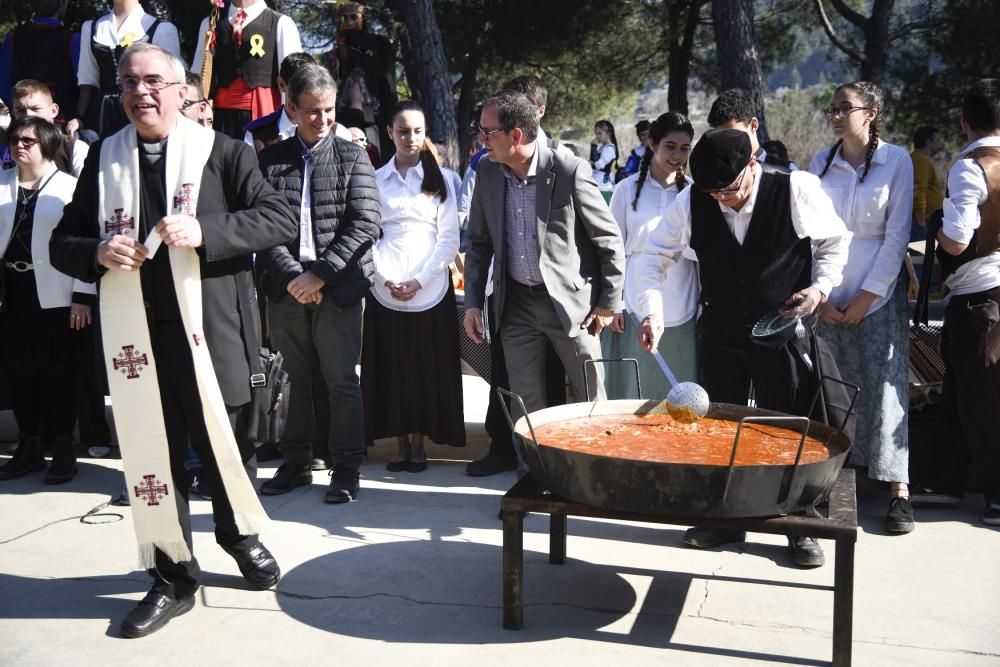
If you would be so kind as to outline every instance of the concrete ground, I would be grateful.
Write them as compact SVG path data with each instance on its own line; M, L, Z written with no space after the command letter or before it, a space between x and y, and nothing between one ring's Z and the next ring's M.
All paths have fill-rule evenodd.
M326 475L315 472L313 486L262 501L274 520L274 530L263 537L285 573L276 591L250 591L232 560L213 543L210 503L193 500L195 548L205 575L195 609L144 640L119 639L118 622L150 587L146 573L137 570L130 509L110 507L83 524L80 517L121 489L119 459L81 459L77 479L63 486L45 487L39 474L0 485L0 665L418 665L646 665L826 664L831 656L833 545L826 542L827 566L807 572L788 565L783 537L755 535L741 547L702 552L681 546L682 527L570 518L567 564L558 567L547 563L547 519L533 514L525 520L526 582L525 630L508 632L501 627L501 526L497 518L499 498L516 480L513 472L477 480L463 475L464 462L484 454L486 442L481 424L487 388L481 381L466 378L467 448L430 447L431 467L424 474L388 473L383 466L394 448L387 442L375 447L364 467L360 500L342 507L322 504ZM1000 591L1000 531L980 524L981 498L970 496L960 510L920 510L915 533L891 538L882 533L887 492L866 483L859 489L862 530L857 547L854 638L855 665L1000 665L1000 635L995 622ZM0 440L15 436L9 413L0 413ZM259 478L269 478L274 466L265 464Z

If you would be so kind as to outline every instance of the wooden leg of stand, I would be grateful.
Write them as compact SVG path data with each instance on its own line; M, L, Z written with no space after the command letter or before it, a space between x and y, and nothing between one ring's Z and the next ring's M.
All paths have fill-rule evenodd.
M564 514L556 514L554 513L550 515L550 537L549 560L550 564L564 564L566 555L567 527L567 516Z
M853 620L854 566L855 542L846 540L836 540L836 549L834 595L833 643L833 667L848 667L852 660Z
M503 545L502 549L503 557L502 569L503 589L503 628L513 630L520 630L523 626L523 598L524 576L523 549L523 518L520 512L504 510L502 514L503 518Z

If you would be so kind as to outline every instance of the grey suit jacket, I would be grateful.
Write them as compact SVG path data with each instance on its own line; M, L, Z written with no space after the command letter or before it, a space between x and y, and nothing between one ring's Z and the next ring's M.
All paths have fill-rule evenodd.
M578 158L559 154L538 142L539 157L536 178L537 221L540 250L540 270L550 297L568 336L575 337L581 332L579 325L595 306L616 311L621 310L625 262L624 249L618 226L592 178L589 164ZM501 322L507 281L505 256L506 240L504 228L505 179L500 165L487 159L481 160L470 212L468 233L469 245L465 260L465 307L483 309L487 277L491 259L495 260L493 274L494 292L492 317L497 324Z

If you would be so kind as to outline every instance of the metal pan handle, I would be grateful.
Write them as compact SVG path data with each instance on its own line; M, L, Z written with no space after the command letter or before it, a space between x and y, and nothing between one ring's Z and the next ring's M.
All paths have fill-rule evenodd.
M828 375L822 375L814 395L810 403L808 413L806 414L812 415L816 405L823 392L824 383L829 382L834 382L854 391L844 418L837 430L842 431L853 412L856 401L861 389L859 386Z
M796 455L792 481L797 471L804 445L811 422L808 417L788 416L781 416L751 415L743 417L739 420L729 463L724 491L722 497L722 503L725 503L734 473L736 456L743 428L746 423L770 423L789 424L793 423L802 425L802 431Z
M602 359L588 359L583 362L583 370L586 398L587 403L591 401L591 395L589 381L589 376L587 372L589 366L599 364L628 363L632 364L634 368L635 378L637 389L637 396L640 400L642 397L638 360L634 358L608 359L600 358Z
M547 478L547 473L544 463L541 458L538 442L525 404L521 396L515 393L497 386L496 391L500 399L500 403L502 410L511 430L512 436L516 434L515 425L507 405L506 397L517 401L523 414L530 432L530 440L533 447L533 454L541 468L543 473Z

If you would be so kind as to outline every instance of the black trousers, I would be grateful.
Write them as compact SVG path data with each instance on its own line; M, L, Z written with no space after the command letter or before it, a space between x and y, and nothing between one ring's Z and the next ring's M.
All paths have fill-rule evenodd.
M490 439L490 455L511 460L517 459L513 446L511 428L503 412L499 396L496 391L497 387L509 390L509 382L505 357L499 327L495 326L491 334L490 350L491 354L491 381L488 408L484 423L485 429ZM545 359L546 394L548 407L566 404L566 370L550 343ZM486 308L492 308L491 300ZM506 406L510 409L509 399Z
M839 381L841 376L832 352L815 330L816 315L804 319L805 335L782 344L776 344L753 338L749 329L725 326L703 314L697 323L699 381L705 388L713 402L719 402L746 405L750 394L751 382L757 407L793 415L807 416L837 428L853 439L854 431L854 416L849 414L853 391L836 382L821 382L821 377ZM817 400L817 392L822 386L822 391Z
M67 369L39 371L28 373L21 369L9 369L9 379L11 385L12 407L20 436L39 436L46 447L63 450L72 450L72 439L75 416L74 373L72 368Z
M1000 502L1000 304L1000 287L973 294L952 296L946 310L942 334L941 351L945 366L941 408L931 451L931 487L958 496L964 494L970 464L976 471L988 501Z
M203 465L203 475L213 491L212 502L216 540L219 544L248 548L256 543L256 536L244 536L239 533L231 505L224 488L211 447L205 423L190 351L182 330L165 333L154 330L152 338L175 492L173 496L187 546L192 549L191 522L188 500L187 472L184 465L189 444L193 447ZM155 554L154 589L163 594L176 599L190 596L199 586L200 568L195 558L176 564L158 549ZM256 479L256 461L252 444L248 442L246 424L246 405L226 407L246 469L251 481Z
M77 343L77 365L75 374L76 414L79 431L80 443L85 446L100 445L110 445L112 440L106 417L103 382L104 369L98 367L98 359L95 336L95 326L89 326L76 333Z

